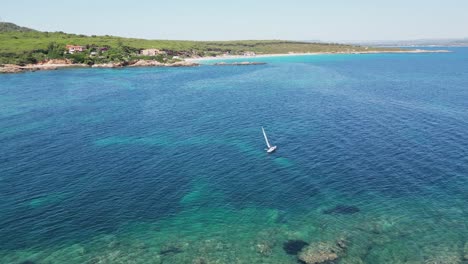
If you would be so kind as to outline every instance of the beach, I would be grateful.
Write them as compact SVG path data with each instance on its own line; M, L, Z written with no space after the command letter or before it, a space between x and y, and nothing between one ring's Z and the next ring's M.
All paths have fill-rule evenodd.
M187 58L184 60L193 62L200 61L213 60L236 59L244 59L261 58L276 57L299 56L305 56L328 55L358 54L410 54L433 53L446 53L452 51L446 50L433 50L413 49L408 50L399 50L377 51L364 51L342 52L326 52L304 53L294 53L272 54L266 54L248 55L250 56L244 55L228 55L212 57Z

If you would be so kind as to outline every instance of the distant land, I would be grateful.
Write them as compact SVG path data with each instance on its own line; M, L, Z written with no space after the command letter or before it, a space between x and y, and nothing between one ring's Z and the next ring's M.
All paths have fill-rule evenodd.
M342 42L352 45L368 45L376 47L468 47L468 38L461 38L459 39L429 39L407 40L385 41L346 41Z
M210 41L153 40L120 37L107 35L103 36L74 34L59 32L43 32L9 23L0 22L0 72L18 72L30 70L55 69L59 67L112 67L135 66L165 66L174 67L199 65L193 60L200 58L223 58L244 56L248 57L278 54L312 54L335 53L368 53L391 52L415 52L415 50L407 50L399 48L377 47L372 47L368 45L357 45L303 41L269 40Z

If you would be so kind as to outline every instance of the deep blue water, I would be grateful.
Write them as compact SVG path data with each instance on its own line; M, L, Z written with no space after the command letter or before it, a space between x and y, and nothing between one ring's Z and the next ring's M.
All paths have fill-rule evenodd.
M289 256L281 248L284 239L300 239L310 242L331 239L344 232L350 237L350 248L342 263L352 263L358 259L366 263L424 262L452 258L462 259L468 238L468 48L454 48L452 53L416 54L334 55L255 58L269 64L252 66L176 68L74 69L0 76L0 262L18 263L28 260L40 263L61 263L64 256L73 264L100 258L105 263L150 263L192 263L206 243L214 239L229 248L205 249L203 254L224 263L233 263L231 253L235 249L237 258L247 263L258 257L258 263L296 263L295 256ZM277 230L268 239L273 239L271 255L259 254L248 245L258 243L259 233ZM265 127L271 141L279 147L273 155L265 154L261 126ZM169 243L190 244L174 254L167 255L160 249ZM133 258L127 251L136 243L145 243L145 251ZM339 212L340 205L359 209L354 213ZM104 236L113 236L112 248ZM324 214L336 208L338 213Z

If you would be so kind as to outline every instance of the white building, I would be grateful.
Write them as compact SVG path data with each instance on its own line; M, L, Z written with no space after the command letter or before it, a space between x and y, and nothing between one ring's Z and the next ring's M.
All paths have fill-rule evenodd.
M244 54L242 55L247 56L256 56L256 53L251 51L247 51L249 52L244 52Z
M82 52L87 49L85 48L87 47L83 46L71 45L67 45L66 48L70 54L74 54L76 52Z
M155 56L161 54L165 54L165 52L163 51L157 50L159 49L145 49L140 51L140 54L144 56Z

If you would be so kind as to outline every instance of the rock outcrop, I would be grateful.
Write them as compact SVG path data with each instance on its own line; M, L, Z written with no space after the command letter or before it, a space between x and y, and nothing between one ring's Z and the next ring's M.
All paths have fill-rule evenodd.
M170 67L190 67L199 66L199 64L194 62L186 61L180 61L170 64L165 64L165 66Z
M131 67L141 67L158 66L163 66L163 64L157 61L153 60L139 60L134 63L129 65Z
M43 61L37 64L40 65L52 65L50 64L59 65L68 65L73 64L71 60L67 59L51 59L49 60Z
M313 243L303 249L298 255L298 259L303 262L307 264L314 264L325 263L336 260L340 257L344 255L346 250L346 242L344 239L340 239L335 242L323 242Z
M5 65L1 67L0 68L0 73L18 73L23 71L19 66L15 65L11 65L7 64L9 65Z
M95 64L91 66L94 68L117 68L125 66L122 64L124 63L118 62L110 62L112 63Z

